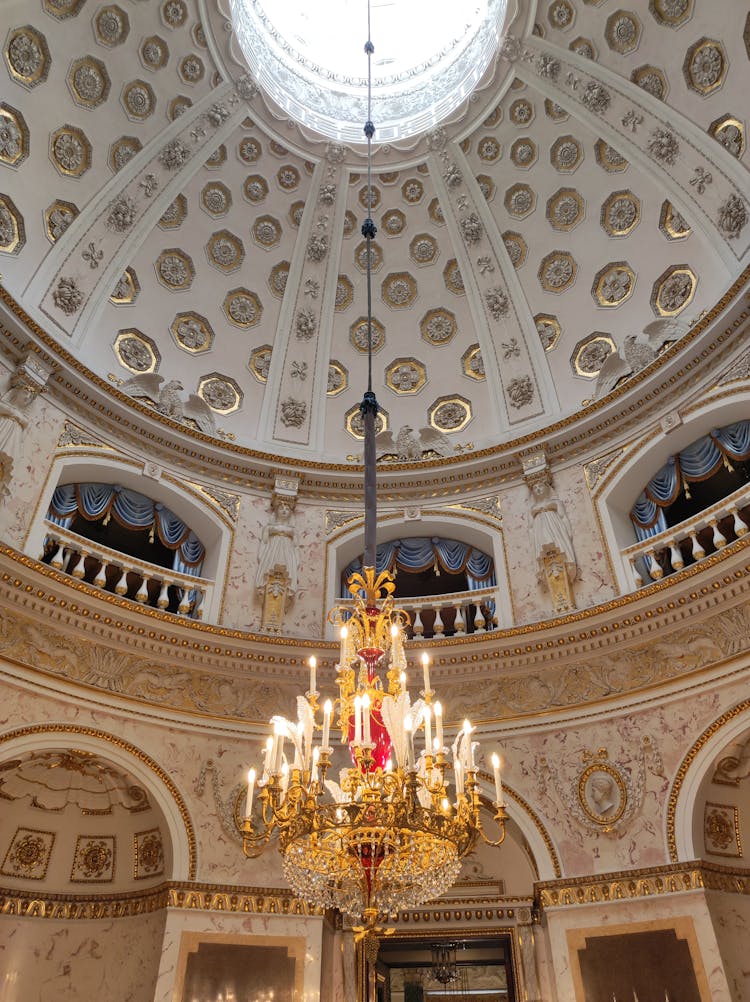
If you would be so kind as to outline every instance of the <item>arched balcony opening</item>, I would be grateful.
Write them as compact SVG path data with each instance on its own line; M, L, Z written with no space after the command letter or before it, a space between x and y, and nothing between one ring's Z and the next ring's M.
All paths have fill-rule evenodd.
M409 613L412 623L407 632L410 639L423 637L435 638L485 632L497 627L495 562L492 556L466 542L434 536L398 538L379 544L376 553L376 571L389 570L395 577L396 589L394 593L395 603ZM341 576L341 596L348 597L347 581L351 574L362 569L362 554L346 565Z
M637 588L650 583L698 561L745 535L750 527L750 420L744 420L713 430L671 456L645 486L629 513L638 542L623 552L630 564Z
M104 590L178 615L201 618L208 582L201 577L206 552L204 544L187 524L163 504L124 486L101 483L74 483L57 486L45 517L48 529L41 561Z

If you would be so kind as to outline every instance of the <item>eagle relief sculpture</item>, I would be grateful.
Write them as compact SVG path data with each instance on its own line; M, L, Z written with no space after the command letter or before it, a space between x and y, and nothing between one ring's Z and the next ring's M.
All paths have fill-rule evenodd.
M173 379L165 382L164 377L156 373L142 373L127 380L121 384L122 391L134 398L146 400L152 404L157 412L182 424L194 424L200 431L213 436L216 432L215 420L211 409L201 397L192 393L184 401L180 395L184 390L184 386L179 380Z
M377 457L379 461L402 462L419 462L436 457L446 457L452 454L453 449L450 442L444 434L430 427L421 428L417 433L410 425L404 425L399 430L395 440L390 430L382 431L376 437Z

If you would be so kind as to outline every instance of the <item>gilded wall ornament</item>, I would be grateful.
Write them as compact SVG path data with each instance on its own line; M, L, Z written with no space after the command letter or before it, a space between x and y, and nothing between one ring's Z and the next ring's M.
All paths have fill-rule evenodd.
M640 223L641 211L640 200L629 190L612 192L602 206L600 220L602 228L611 236L627 236Z
M351 306L353 301L353 286L351 280L345 275L338 275L334 303L334 310L337 312L343 312Z
M354 254L354 260L357 267L361 272L366 272L368 256L373 273L377 271L381 268L383 261L383 251L379 244L375 241L370 242L369 252L366 240L362 241L356 248Z
M462 369L465 375L471 379L479 381L486 378L485 368L480 346L478 344L474 344L467 349L464 353L461 360Z
M429 343L438 346L448 344L457 333L457 325L455 315L449 310L442 308L436 308L427 312L420 321L420 330L422 338Z
M518 126L525 126L531 123L534 118L534 106L527 98L519 98L512 102L509 109L509 118L512 123Z
M400 209L389 209L383 215L381 219L381 229L389 236L396 236L402 233L406 226L406 216Z
M156 95L151 86L145 80L137 79L127 84L124 88L121 95L121 102L128 117L136 121L143 121L152 115L156 106Z
M108 157L108 162L111 170L116 173L130 161L142 148L142 142L136 137L126 136L122 136L112 144Z
M18 827L6 852L0 872L4 876L37 880L43 880L46 876L52 851L56 837L55 833L22 827Z
M443 271L443 277L446 288L455 295L465 295L465 287L458 263L455 259L451 259L447 263Z
M683 67L683 74L688 85L691 89L702 95L706 95L711 93L722 86L727 73L727 62L725 50L721 42L704 37L690 47L687 51Z
M381 193L378 187L374 185L365 185L358 191L358 200L363 209L369 214L378 207L381 201Z
M670 266L654 283L651 298L651 306L657 316L676 316L692 301L697 283L697 278L691 268L687 264Z
M240 141L237 148L238 155L241 161L251 165L257 163L262 155L262 147L259 141L255 137L247 136Z
M81 9L85 0L42 0L42 6L46 12L57 19L61 20L77 16Z
M693 0L649 0L649 10L658 23L672 27L677 27L685 23L692 16Z
M569 46L569 50L581 56L592 60L596 60L598 56L597 48L591 39L583 36L579 36L571 42Z
M442 397L432 403L428 411L429 424L438 431L445 432L456 432L462 430L472 419L472 408L469 400L461 396L454 396Z
M54 243L65 231L78 214L78 208L72 203L57 199L44 212L45 226L45 231L50 241Z
M205 66L202 59L196 53L191 53L184 56L180 61L178 65L178 73L181 79L186 83L192 85L199 83L205 77Z
M512 407L516 409L520 409L528 405L533 401L535 393L533 384L531 378L527 375L522 375L511 379L505 386L505 391L508 399Z
M0 251L9 254L18 254L25 244L25 229L23 217L13 201L8 195L0 195Z
M269 147L271 153L280 158L286 157L290 151L276 140L270 140Z
M534 319L541 343L545 351L550 351L556 347L559 341L561 334L561 327L559 321L555 316L547 314L536 314Z
M141 331L134 328L119 330L114 343L114 349L120 363L127 369L134 373L153 372L157 369L161 359L156 343Z
M736 239L747 224L748 220L747 204L741 196L733 193L720 205L718 220L718 228L728 239Z
M440 226L445 225L445 219L442 208L437 197L435 197L430 202L428 208L428 214L430 219L435 225Z
M584 213L584 205L583 198L576 190L568 188L561 188L547 200L546 215L548 220L553 228L560 231L568 231L572 229L582 220Z
M557 138L550 150L550 161L553 167L558 171L566 173L571 173L577 169L583 158L583 149L581 143L571 134Z
M502 146L496 137L492 136L485 136L478 141L477 146L477 153L480 159L486 163L493 163L498 160L502 152Z
M605 30L605 37L610 48L617 53L624 54L632 52L638 45L641 33L641 23L634 13L622 10L618 10L611 14L607 20Z
M520 219L525 218L534 210L536 202L536 195L528 184L518 183L513 185L505 192L504 203L507 212L514 217Z
M537 147L534 141L529 137L523 137L516 140L512 145L510 151L510 158L514 165L520 168L525 169L530 167L536 162L537 156Z
M102 104L108 97L111 85L109 76L103 62L91 56L86 56L73 62L67 76L67 83L75 102L83 107L94 108Z
M188 97L184 95L177 95L169 101L167 109L167 116L170 121L174 121L186 112L192 105L192 100Z
M11 30L7 40L4 55L11 76L14 81L30 89L47 80L51 62L49 50L45 36L30 24Z
M359 404L356 404L347 410L344 420L345 430L356 439L361 441L364 440L364 426ZM376 422L376 434L380 434L388 430L389 424L389 413L383 408L379 406Z
M239 288L228 291L223 302L223 310L229 322L238 327L248 329L257 325L262 318L263 308L257 294L245 288Z
M629 162L617 151L603 140L599 138L595 145L595 155L598 165L608 172L613 173L624 171L629 166Z
M425 364L414 358L400 358L395 360L385 369L385 381L387 386L396 393L401 394L417 393L424 385L427 379Z
M521 267L525 263L527 256L527 244L521 234L510 231L505 231L502 235L503 242L511 262L516 269Z
M305 207L305 203L302 199L291 203L288 213L288 217L291 224L295 229L300 227Z
M416 204L420 202L424 194L424 187L421 181L415 178L410 178L405 181L401 187L402 197L407 204Z
M409 247L410 257L417 265L422 266L433 264L439 255L439 251L438 244L435 238L428 234L421 233L414 237L410 243Z
M296 190L300 182L300 174L296 167L287 163L279 168L276 175L277 184L282 191L290 192Z
M267 181L263 176L256 174L252 174L247 177L243 184L243 193L246 199L253 204L257 204L263 202L268 195L269 190Z
M350 326L350 341L353 347L361 353L366 354L368 349L368 325L366 317L361 317ZM371 326L372 344L372 350L374 354L381 349L385 342L385 328L377 319L373 317Z
M417 282L408 272L396 272L386 276L381 285L381 293L383 301L393 309L404 309L412 306L417 297Z
M270 271L268 283L272 293L275 297L281 299L284 295L290 269L290 263L287 261L282 261L275 265Z
M665 100L668 90L668 86L666 77L663 71L652 65L643 65L634 70L631 75L631 80L635 83L642 89L656 98L661 100Z
M542 260L538 272L538 278L543 289L548 292L561 293L568 289L574 282L577 272L577 264L570 253L562 251L553 251Z
M153 71L159 70L165 67L169 59L169 49L165 40L156 35L151 35L144 39L139 48L139 53L141 61L146 68Z
M567 120L569 116L568 112L560 105L548 98L544 100L545 115L553 121L559 122Z
M348 371L341 363L335 360L331 360L328 367L326 393L330 396L335 396L342 392L348 386Z
M138 281L136 273L132 267L128 267L118 281L110 297L110 301L116 305L130 305L135 302L140 292L140 285Z
M351 236L357 229L357 218L351 210L347 209L345 213L343 231L345 238Z
M219 217L225 215L231 207L232 203L232 198L231 193L228 187L220 181L211 181L204 186L200 194L200 202L201 206L206 212L215 217Z
M160 218L158 224L161 229L171 229L178 228L187 216L188 212L187 201L186 197L182 194L178 194L170 204Z
M483 196L487 202L491 202L495 195L496 189L496 185L493 179L488 174L480 174L476 176L477 184Z
M52 132L50 139L50 153L52 161L59 173L66 176L81 177L91 166L92 149L89 141L82 130L70 125L65 125ZM0 121L0 159L4 159L2 152L2 121ZM0 113L4 115L4 106L0 106Z
M9 167L16 167L24 161L29 154L29 132L23 115L9 104L1 103L0 108L0 162Z
M173 291L182 291L190 287L195 276L195 270L191 257L177 247L163 250L155 263L157 277L161 284Z
M268 215L262 215L255 220L251 229L251 234L255 243L267 250L272 248L278 245L281 239L282 231L281 223L275 217Z
M272 349L270 345L263 345L253 350L251 354L249 362L249 367L251 372L259 382L266 383L271 361Z
M742 858L743 852L740 828L739 809L736 805L706 802L704 806L704 817L703 822L705 849L710 854L723 857L736 858Z
M746 149L745 126L738 118L730 115L723 115L710 124L708 131L730 154L738 159L742 157Z
M575 12L573 7L569 0L552 0L547 10L547 18L550 25L554 28L563 31L567 30L573 25L575 18Z
M228 414L237 410L241 406L243 398L243 392L235 380L228 376L215 372L204 376L200 379L197 390L198 394L212 410L222 414Z
M206 252L209 262L215 267L226 274L230 273L238 269L244 260L245 252L241 239L229 231L225 229L212 234L206 246Z
M570 357L571 370L577 375L592 379L598 375L607 359L617 349L610 335L599 332L594 333L580 340L575 346Z
M74 860L69 881L76 883L109 883L114 880L115 868L116 840L115 836L103 836L91 837L82 835L77 837Z
M190 311L177 314L170 325L170 332L179 347L192 354L198 354L210 350L214 340L214 332L208 320L196 312Z
M154 828L134 834L134 879L139 880L164 875L165 857L161 833L158 828Z
M65 314L70 316L76 313L82 305L84 300L84 295L79 286L75 278L62 276L59 280L52 294L54 305Z
M204 166L208 169L217 169L225 164L227 160L227 153L225 144L221 144L206 158Z
M599 306L606 307L617 307L631 297L635 286L635 274L632 268L625 262L617 262L608 264L597 272L592 285L592 295Z

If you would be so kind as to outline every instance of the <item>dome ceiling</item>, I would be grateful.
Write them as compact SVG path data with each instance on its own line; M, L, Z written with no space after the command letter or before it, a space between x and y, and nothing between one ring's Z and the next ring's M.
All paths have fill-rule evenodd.
M74 357L104 380L179 417L182 411L215 437L281 455L353 462L361 455L357 408L366 379L361 322L367 308L361 226L370 199L378 231L373 259L374 374L385 427L437 428L452 452L492 445L570 415L595 395L597 374L610 353L660 318L652 347L677 339L743 268L748 247L745 103L750 38L739 15L719 17L708 0L547 1L521 4L503 48L476 91L441 127L403 142L378 146L370 193L362 147L343 147L290 121L250 78L223 4L210 3L204 24L193 0L98 4L83 0L45 0L32 10L21 2L7 4L0 138L0 236L3 282L17 300Z

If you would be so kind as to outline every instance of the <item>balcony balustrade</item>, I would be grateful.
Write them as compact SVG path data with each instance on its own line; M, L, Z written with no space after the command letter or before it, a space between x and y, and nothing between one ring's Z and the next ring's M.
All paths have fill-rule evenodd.
M497 585L479 590L400 599L395 597L396 607L408 613L411 622L405 633L408 639L433 639L470 634L481 634L495 630L499 626L496 613L498 594ZM352 603L346 598L339 603L343 608Z

